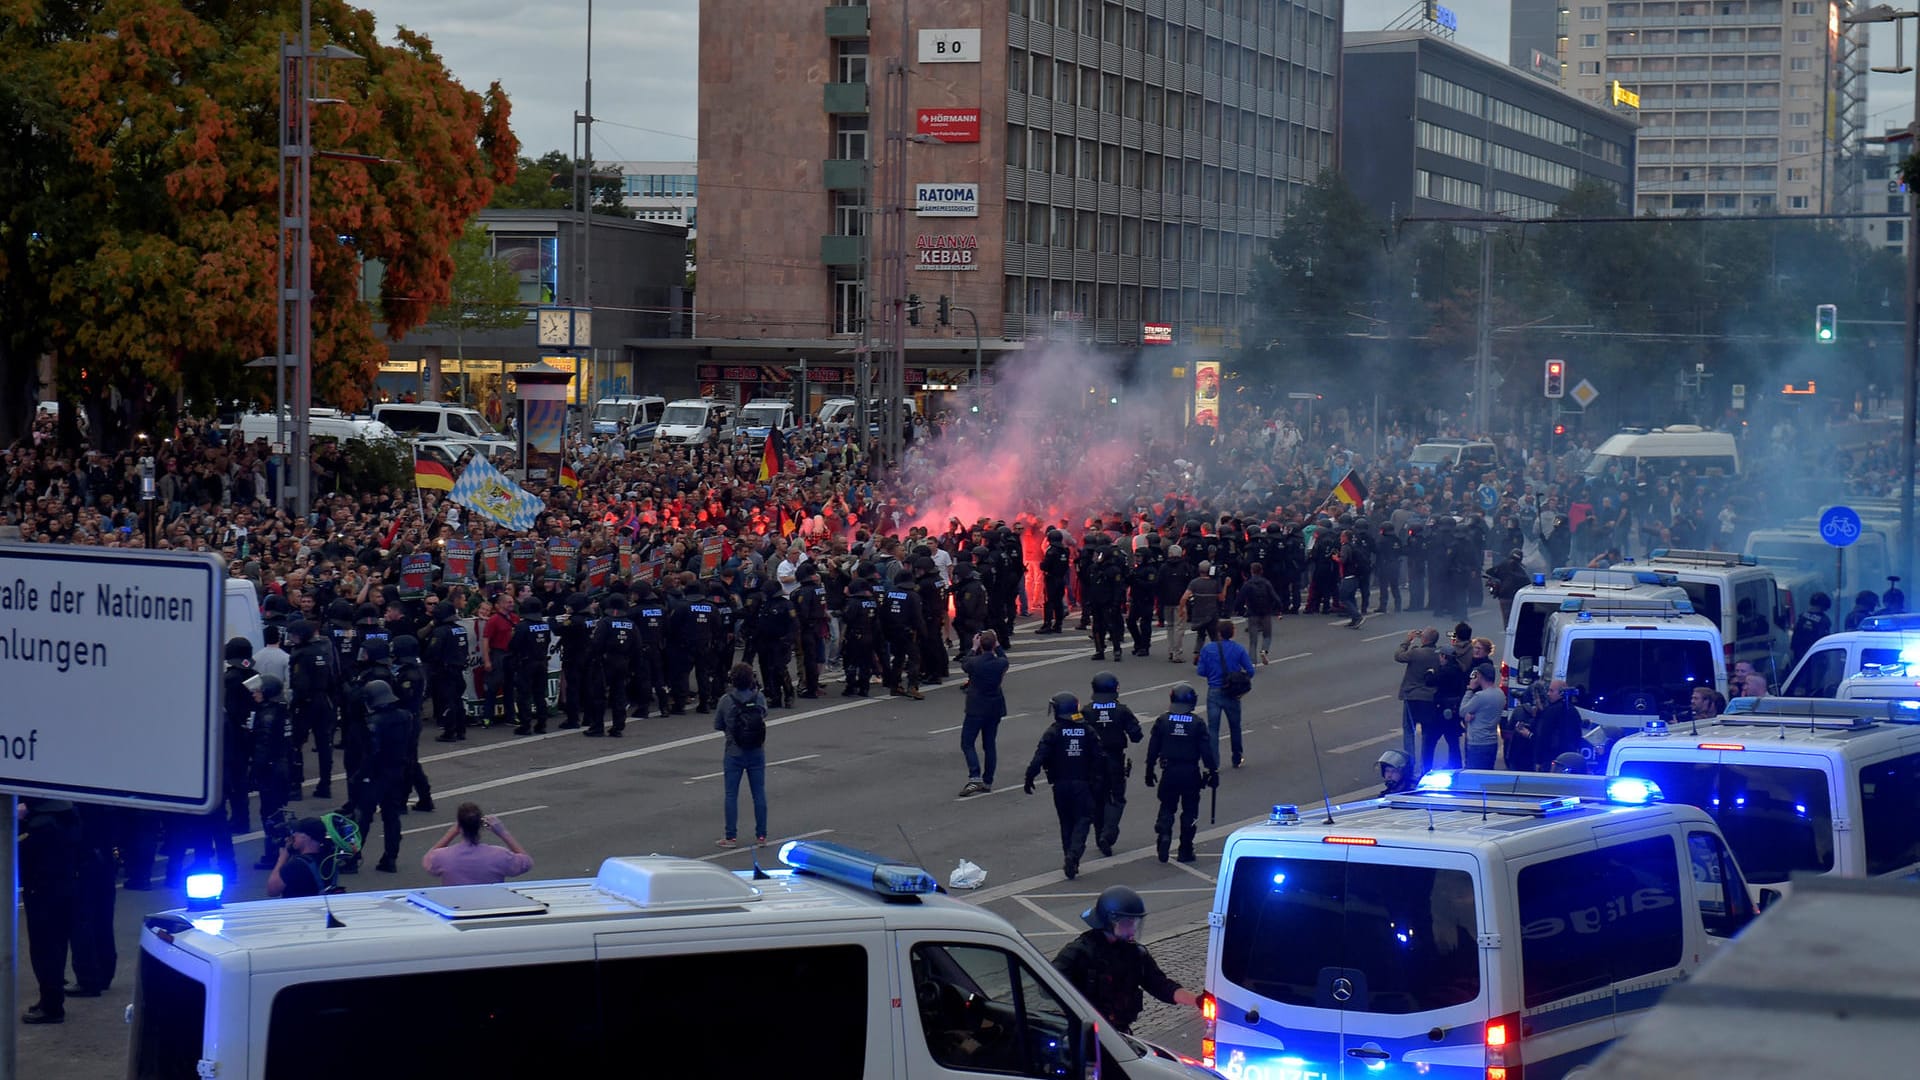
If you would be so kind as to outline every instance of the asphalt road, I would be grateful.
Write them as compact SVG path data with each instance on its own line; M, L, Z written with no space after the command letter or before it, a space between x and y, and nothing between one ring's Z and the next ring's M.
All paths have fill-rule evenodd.
M1199 862L1159 864L1153 856L1154 793L1139 783L1145 744L1134 749L1135 772L1116 856L1103 859L1091 848L1077 880L1064 880L1053 808L1043 783L1033 798L1021 794L1020 776L1045 725L1046 701L1060 689L1085 695L1096 670L1115 670L1126 701L1147 724L1166 707L1169 686L1193 678L1190 665L1168 663L1164 638L1152 658L1099 663L1079 636L1033 636L1025 619L1013 642L996 788L989 794L957 798L967 773L958 746L961 700L959 678L926 691L926 700L840 698L836 682L808 709L774 711L767 740L770 847L723 850L721 736L701 714L634 721L623 739L589 740L572 731L517 739L501 728L478 730L465 746L423 745L438 809L408 816L398 875L376 874L370 858L360 876L342 879L352 889L403 889L432 883L418 861L468 798L501 817L536 860L533 877L591 876L608 855L681 854L745 870L755 857L772 864L780 839L819 837L918 861L944 881L962 857L987 870L985 887L966 895L1009 919L1049 956L1083 928L1077 916L1106 885L1123 882L1143 891L1151 909L1146 936L1156 940L1205 925L1222 839L1237 825L1264 818L1273 803L1357 797L1377 788L1373 760L1399 738L1398 667L1391 658L1400 637L1423 620L1410 615L1375 615L1357 631L1327 616L1290 616L1276 625L1276 641L1244 704L1246 764L1222 770L1216 825L1209 827L1203 797ZM122 892L117 912L120 972L105 998L69 1001L64 1026L17 1027L19 1075L55 1080L123 1075L133 953L142 914L184 903L180 894ZM228 892L230 900L262 897L266 874L247 870ZM23 1009L38 997L22 944L18 998ZM235 840L244 867L261 852L256 835ZM741 834L752 836L751 801L742 785ZM1497 609L1476 611L1491 626Z

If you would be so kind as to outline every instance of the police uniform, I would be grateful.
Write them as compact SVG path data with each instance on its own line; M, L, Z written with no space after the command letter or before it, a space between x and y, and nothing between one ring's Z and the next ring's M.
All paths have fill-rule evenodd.
M842 661L845 686L841 696L869 696L869 682L875 673L876 661L874 647L878 618L878 603L866 581L855 581L851 586L843 613L842 646Z
M819 698L821 667L824 661L824 650L830 627L826 590L810 563L799 572L800 583L791 598L795 605L799 624L798 654L802 687L799 698Z
M1025 792L1032 794L1035 778L1044 770L1051 785L1064 856L1063 869L1067 879L1076 877L1094 815L1094 778L1105 770L1104 754L1092 729L1081 714L1070 705L1055 704L1055 720L1043 734L1025 773Z
M783 593L778 581L769 581L760 599L754 625L753 647L758 659L762 683L771 708L790 708L794 701L794 691L789 671L797 625L794 603Z
M923 624L920 597L911 580L910 572L902 569L880 603L880 624L890 653L885 680L892 694L921 698L920 685L922 675L918 640ZM909 680L904 690L901 682L903 674Z
M407 748L407 784L417 799L414 810L429 811L434 809L430 781L419 761L419 741L423 728L423 711L427 693L427 679L420 660L418 640L410 634L401 634L393 637L393 690L412 721L412 732Z
M1057 634L1063 631L1066 612L1066 593L1069 575L1072 569L1073 559L1064 542L1064 537L1055 529L1048 535L1048 546L1041 558L1041 569L1044 589L1043 626L1037 633Z
M368 739L367 758L362 769L355 776L352 802L359 831L364 844L377 807L383 824L383 853L376 870L395 873L402 832L400 816L404 809L406 789L406 752L411 740L412 723L389 684L375 679L366 685Z
M437 741L450 742L465 739L466 715L464 696L468 667L469 646L467 629L455 618L456 612L451 604L443 602L436 606L434 624L427 635L425 656L429 689L433 703L435 721L442 731Z
M1103 752L1105 768L1096 774L1093 788L1094 806L1094 833L1097 846L1103 855L1111 855L1118 838L1120 823L1126 804L1126 784L1131 765L1126 756L1127 744L1141 742L1144 734L1138 719L1129 707L1118 702L1117 688L1112 692L1095 691L1094 698L1082 707L1082 714L1094 732Z
M575 593L566 598L563 611L554 618L555 635L558 639L562 656L561 669L563 705L566 719L558 726L562 729L581 728L589 697L597 696L588 688L595 681L587 673L588 653L595 620L590 613L590 601L583 594Z
M628 691L641 649L639 627L627 609L627 602L617 594L607 600L607 612L592 627L582 681L594 686L591 709L585 715L585 737L600 737L608 733L605 723L606 712L612 712L612 736L622 736L628 717ZM640 700L642 716L646 713L644 693Z
M337 659L331 640L316 634L312 624L297 621L292 628L293 636L300 638L289 659L295 739L291 758L291 791L293 799L301 797L304 773L304 745L311 736L317 752L318 785L314 793L316 798L329 799L334 747L333 742L337 718L337 701L341 688Z
M1111 939L1105 930L1093 929L1082 933L1055 957L1053 964L1119 1032L1128 1033L1144 1007L1143 989L1168 1005L1175 1003L1174 993L1181 987L1165 974L1144 946L1135 941Z
M545 733L547 725L546 697L547 671L553 636L552 626L541 609L538 600L524 600L521 605L522 620L515 626L508 647L508 660L512 667L514 687L519 695L519 722L514 731L517 736Z
M634 673L632 701L640 706L640 715L644 717L649 693L653 695L660 715L664 717L675 707L671 698L664 656L664 639L668 624L669 609L665 599L655 594L649 585L641 583L630 609L639 637ZM684 698L677 707L684 713Z
M1209 778L1217 782L1218 757L1214 738L1202 717L1193 714L1193 705L1188 702L1157 718L1147 745L1146 774L1148 786L1154 786L1156 764L1165 771L1158 782L1159 812L1155 824L1157 857L1164 862L1168 859L1176 806L1180 817L1180 862L1194 861L1193 843L1197 825L1200 791Z

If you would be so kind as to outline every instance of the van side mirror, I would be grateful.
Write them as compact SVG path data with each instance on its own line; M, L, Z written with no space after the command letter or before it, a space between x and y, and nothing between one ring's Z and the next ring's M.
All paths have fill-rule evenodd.
M1764 912L1783 898L1783 892L1777 888L1764 887L1759 890L1758 910Z

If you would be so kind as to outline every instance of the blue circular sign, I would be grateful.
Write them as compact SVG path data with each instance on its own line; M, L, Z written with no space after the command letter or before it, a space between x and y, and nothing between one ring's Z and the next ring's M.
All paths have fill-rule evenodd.
M1478 499L1480 507L1485 511L1492 512L1497 508L1499 500L1498 490L1492 484L1482 484L1478 490Z
M1830 545L1843 548L1852 544L1857 540L1862 530L1861 520L1858 514L1850 507L1835 505L1823 512L1819 522L1820 534Z

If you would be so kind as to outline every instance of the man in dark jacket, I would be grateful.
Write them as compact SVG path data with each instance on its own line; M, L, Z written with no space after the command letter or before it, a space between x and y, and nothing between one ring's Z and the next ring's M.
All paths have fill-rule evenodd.
M1054 966L1093 1004L1103 1017L1124 1033L1129 1033L1144 1004L1142 990L1169 1004L1198 1007L1200 997L1167 977L1138 938L1146 907L1138 893L1128 887L1115 885L1103 891L1093 906L1080 917L1092 928L1068 944L1054 959Z
M1093 733L1079 710L1076 697L1063 691L1051 699L1052 722L1041 737L1025 772L1023 792L1033 795L1036 779L1044 768L1052 790L1064 854L1063 871L1069 881L1076 876L1093 818L1093 782L1096 769L1100 768L1100 749Z
M992 630L978 632L969 643L973 651L963 659L965 706L961 736L962 751L968 770L968 779L959 794L963 797L991 791L997 764L997 730L1007 708L1002 684L1010 664ZM974 747L977 738L983 744L984 762L977 756Z

